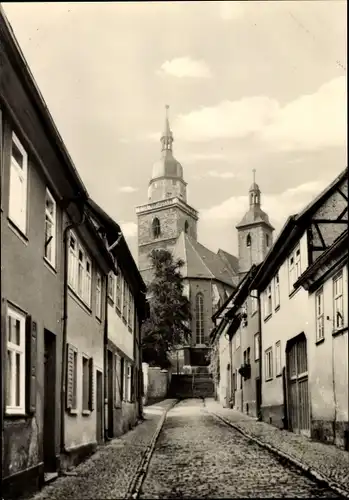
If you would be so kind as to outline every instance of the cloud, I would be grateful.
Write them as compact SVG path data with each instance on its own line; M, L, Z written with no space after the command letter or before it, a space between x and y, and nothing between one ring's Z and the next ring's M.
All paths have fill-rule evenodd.
M207 177L214 178L225 179L229 179L236 178L236 174L235 174L232 172L219 172L215 170L210 170L210 171L202 173L201 175L193 176L194 178L199 179Z
M137 234L137 224L133 222L124 222L120 223L120 226L123 234L126 239L131 238L135 238Z
M165 61L162 65L160 69L157 73L161 75L168 75L173 76L179 78L211 78L212 76L210 69L207 65L203 60L194 60L189 57L182 57L178 58L175 58L169 61Z
M124 193L133 193L139 190L138 189L138 188L131 186L123 186L118 189L118 191Z
M242 18L244 15L244 6L242 2L236 1L227 1L223 2L219 2L219 15L222 20L227 21L232 20L236 20Z
M181 157L184 163L193 163L199 161L209 161L224 160L228 159L226 155L221 153L194 153L192 154L182 154Z
M203 142L218 139L244 138L250 135L261 144L274 150L314 150L327 147L345 146L347 134L347 122L346 111L347 107L346 84L345 76L334 79L323 85L313 94L303 95L283 106L276 100L265 96L258 96L246 97L236 101L223 101L216 106L200 108L184 115L180 115L174 120L173 129L176 136L179 140L195 142Z

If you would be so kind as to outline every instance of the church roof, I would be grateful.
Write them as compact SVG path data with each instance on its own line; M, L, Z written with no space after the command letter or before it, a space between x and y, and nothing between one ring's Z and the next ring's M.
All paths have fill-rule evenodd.
M162 158L153 164L152 176L152 180L162 177L176 178L183 179L183 170L182 166L174 157L172 151L167 150L163 152Z
M234 274L238 274L239 270L239 262L237 257L221 249L219 249L217 253L224 261L228 263L230 267Z
M239 224L235 227L238 229L252 224L262 223L266 224L272 229L274 229L269 220L269 218L267 214L258 206L251 206L250 208L243 217Z
M218 254L216 254L198 242L193 238L183 231L178 238L173 253L176 258L181 258L185 263L181 271L184 278L199 278L214 279L230 286L235 287L236 280L234 280L234 272Z

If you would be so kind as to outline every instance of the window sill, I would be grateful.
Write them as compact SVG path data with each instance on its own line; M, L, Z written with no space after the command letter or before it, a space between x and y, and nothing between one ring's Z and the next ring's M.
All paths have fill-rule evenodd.
M274 312L276 313L280 308L280 303L279 305L275 307Z
M114 299L112 298L108 295L108 304L110 305L114 305Z
M33 415L26 414L24 410L22 410L17 412L12 410L6 410L5 415L5 419L8 420L23 419L27 419L32 418Z
M92 315L92 309L84 303L84 302L71 287L69 284L68 286L71 298L87 313L90 315Z
M75 416L78 415L78 410L76 409L70 409L68 410L67 410L69 415Z
M277 373L279 374L275 374L277 375L274 377L279 378L282 376L282 373Z
M126 326L127 324L127 322L125 318L123 316L122 318L123 322Z
M12 220L8 217L8 225L9 227L18 238L27 246L29 241L27 236L22 232Z
M45 265L52 274L57 275L57 270L55 268L46 257L43 257L44 263Z
M89 416L91 413L91 411L89 410L82 410L82 415L85 416Z
M251 318L255 316L257 314L258 310L255 311L251 313Z
M102 324L102 319L100 317L96 316L96 321L100 324Z
M272 316L272 313L268 314L264 319L265 324Z
M128 328L128 329L130 333L132 333L132 329L129 325Z
M273 377L269 377L271 378L266 378L265 381L266 382L272 381L273 379Z
M332 336L335 337L338 335L342 334L343 333L348 330L348 326L344 326L346 327L343 327L339 329L333 330L332 332Z
M316 340L315 345L321 345L325 340L325 338L320 339Z

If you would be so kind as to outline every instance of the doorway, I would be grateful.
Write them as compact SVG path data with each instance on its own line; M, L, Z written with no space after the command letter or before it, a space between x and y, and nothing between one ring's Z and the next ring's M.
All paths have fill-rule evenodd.
M261 408L261 385L260 378L256 378L256 416L258 417L260 416Z
M97 443L99 444L103 443L103 386L103 376L101 370L96 370L96 413L97 411L96 418L96 424L97 428L96 429Z
M287 367L288 403L289 421L290 427L293 432L302 434L310 437L310 416L309 405L308 382L307 351L307 342L304 333L291 340L287 347Z
M56 471L56 460L55 445L56 441L55 436L55 423L56 401L56 336L45 328L44 333L44 416L43 435L44 457L44 472L52 472Z
M108 349L108 374L107 378L108 382L108 436L112 439L114 432L113 418L114 402L114 389L113 391L114 386L113 382L114 374L114 354Z

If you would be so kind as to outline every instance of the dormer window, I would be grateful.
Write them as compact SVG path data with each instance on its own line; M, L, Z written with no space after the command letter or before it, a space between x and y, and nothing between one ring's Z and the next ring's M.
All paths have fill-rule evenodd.
M251 246L251 236L249 233L246 238L246 246L249 247Z
M154 218L153 222L152 223L152 227L153 237L155 238L159 238L161 234L161 229L160 222L158 218Z

